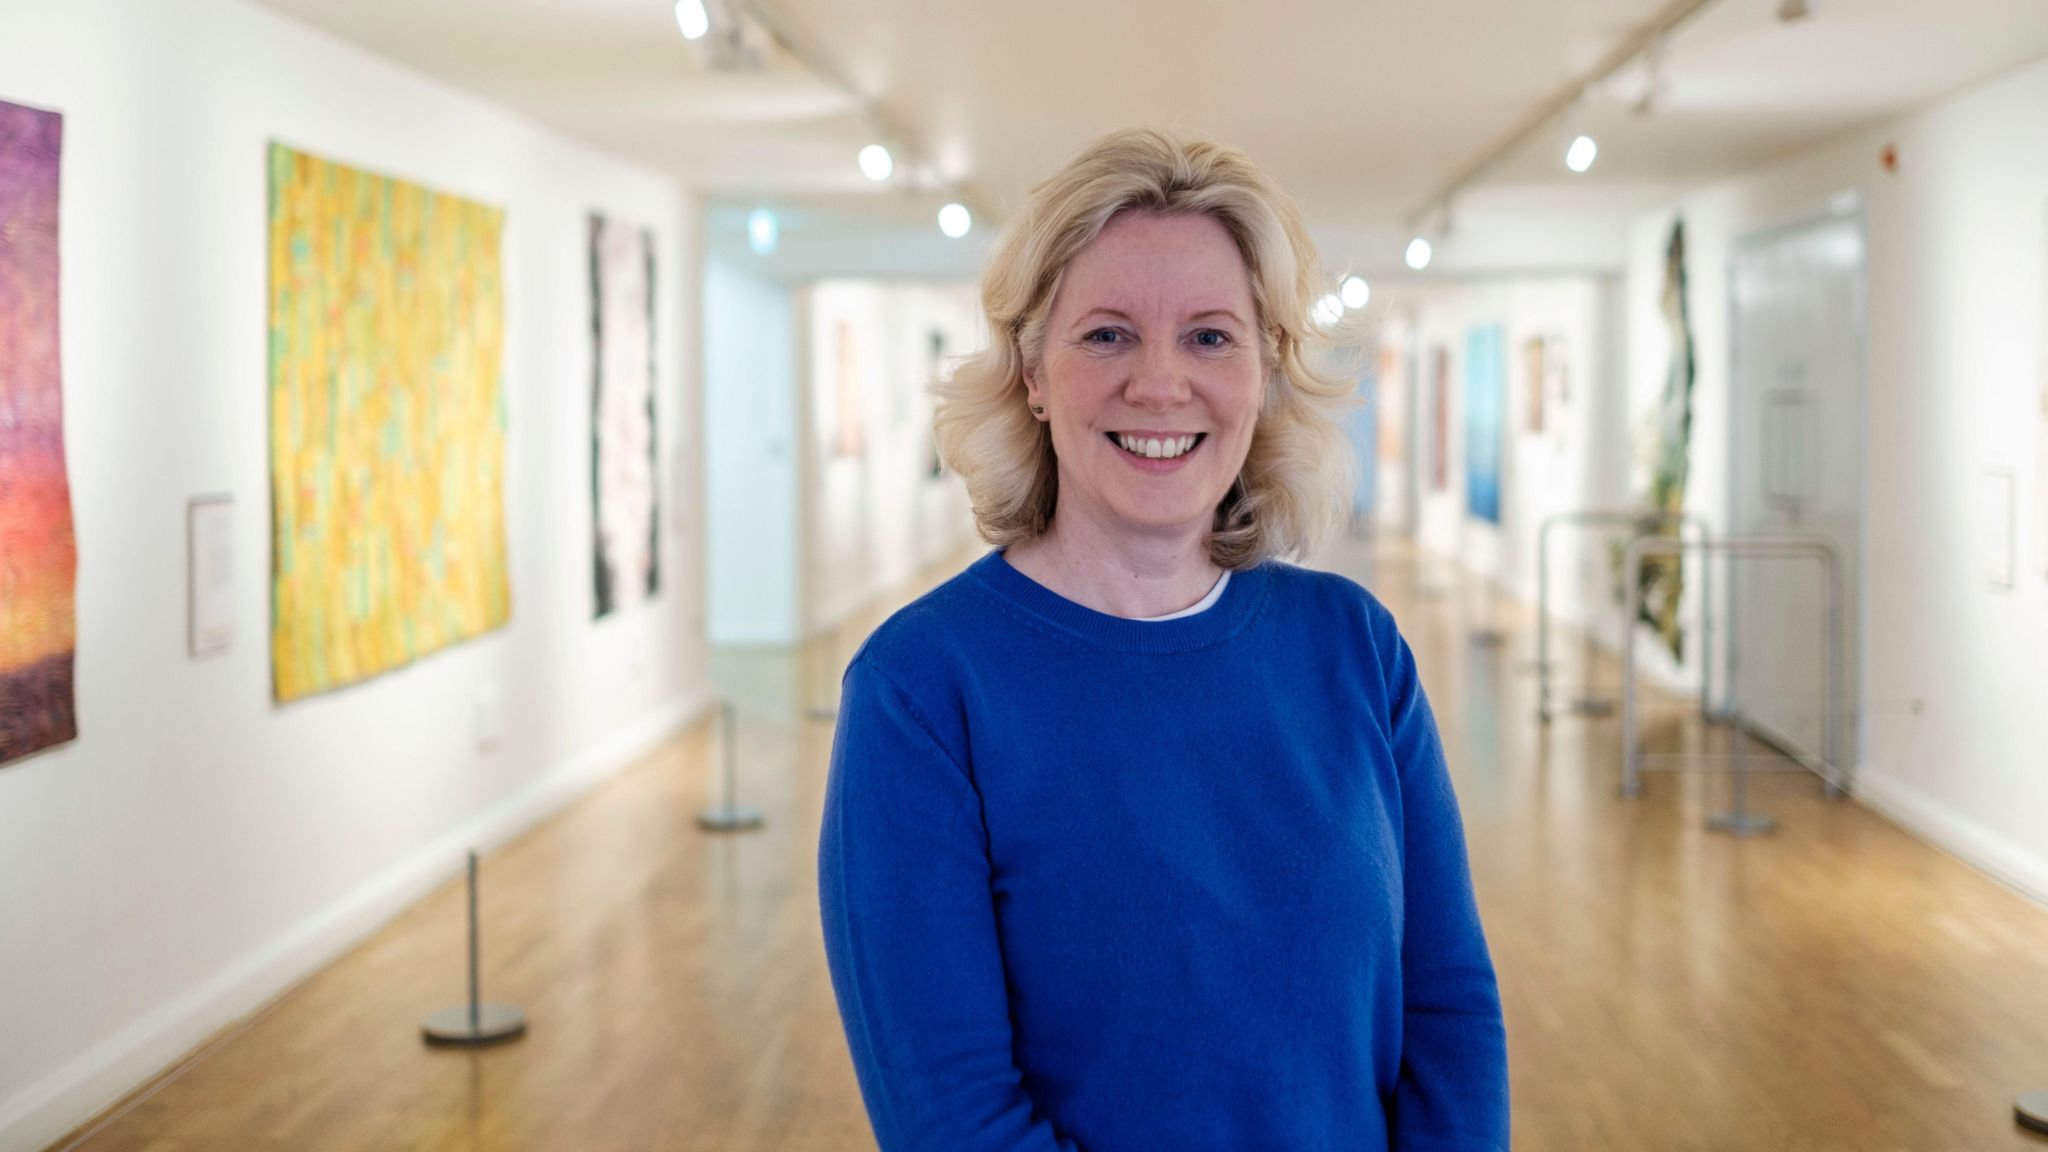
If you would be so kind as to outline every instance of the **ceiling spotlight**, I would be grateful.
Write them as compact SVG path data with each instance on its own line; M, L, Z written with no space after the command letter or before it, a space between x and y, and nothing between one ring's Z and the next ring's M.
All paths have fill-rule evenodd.
M1418 236L1411 240L1405 251L1404 258L1406 264L1410 269L1419 271L1425 269L1431 261L1433 254L1432 246L1426 238Z
M1807 0L1779 0L1777 8L1777 17L1781 22L1792 23L1805 19L1812 15L1812 4Z
M709 31L709 17L704 0L677 0L675 7L675 15L682 34L686 39L694 41L703 37Z
M1343 303L1336 294L1324 294L1314 304L1311 311L1312 318L1319 326L1328 327L1335 325L1343 316L1345 309Z
M958 239L968 234L972 226L972 218L969 209L963 204L956 202L949 202L940 209L938 215L938 223L941 231L949 238Z
M1370 299L1370 286L1365 280L1357 276L1348 276L1342 282L1340 288L1341 301L1344 307L1353 310L1358 310L1366 307Z
M880 143L874 143L861 148L858 158L860 169L869 180L879 182L888 179L893 170L893 159L888 149Z
M779 242L779 226L775 214L767 207L757 207L747 216L747 234L750 247L757 255L766 256L775 252Z
M1580 134L1573 139L1568 148L1565 157L1566 166L1574 173L1584 173L1592 167L1597 156L1598 148L1596 141L1588 135Z

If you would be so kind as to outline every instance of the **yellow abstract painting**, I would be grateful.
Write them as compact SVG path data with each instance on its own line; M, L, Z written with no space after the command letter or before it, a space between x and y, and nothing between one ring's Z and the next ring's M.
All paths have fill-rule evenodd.
M269 361L273 520L272 650L275 697L282 702L360 682L508 622L510 614L503 481L507 421L503 388L502 210L272 144L269 155Z

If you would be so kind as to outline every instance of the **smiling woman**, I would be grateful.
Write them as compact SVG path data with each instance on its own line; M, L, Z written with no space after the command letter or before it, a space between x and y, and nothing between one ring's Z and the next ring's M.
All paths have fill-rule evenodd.
M1250 568L1269 556L1310 551L1338 521L1352 465L1338 421L1355 401L1352 383L1318 376L1304 355L1316 333L1306 313L1320 282L1315 251L1291 201L1236 149L1140 130L1107 136L1035 191L1031 209L1000 239L983 282L983 299L995 340L940 388L935 427L941 454L968 485L983 535L1000 548L1029 541L1052 529L1062 482L1078 479L1060 465L1063 434L1078 431L1063 403L1048 403L1043 385L1081 362L1065 354L1084 340L1098 381L1137 361L1159 370L1170 351L1201 358L1209 382L1226 376L1252 388L1253 417L1240 428L1250 439L1201 448L1223 458L1209 470L1224 481L1206 504L1213 515L1200 534L1217 569ZM1182 431L1140 421L1104 432ZM1196 399L1204 409L1224 399L1213 386Z
M863 1097L883 1152L1124 1152L1336 1148L1472 1152L1507 1148L1505 1041L1497 989L1473 897L1456 801L1412 656L1387 611L1358 584L1277 560L1313 548L1346 496L1347 445L1334 419L1351 391L1306 367L1316 257L1291 202L1236 150L1138 130L1105 138L1040 187L997 247L982 290L992 343L940 390L936 437L947 462L966 479L991 554L878 628L847 670L821 831L818 881L826 951Z

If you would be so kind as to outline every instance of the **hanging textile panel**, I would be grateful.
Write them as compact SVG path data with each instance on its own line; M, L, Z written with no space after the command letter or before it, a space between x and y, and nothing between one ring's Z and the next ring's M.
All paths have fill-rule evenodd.
M359 682L506 624L510 615L503 480L507 424L503 387L502 210L272 144L270 152L270 424L273 507L273 679L280 703Z
M654 244L651 232L593 213L589 218L593 378L592 419L595 616L602 618L618 609L653 598L659 587L659 558L654 345Z
M59 344L59 174L63 119L59 114L0 101L0 764L75 739L78 731L73 682L76 629L76 549L65 460Z

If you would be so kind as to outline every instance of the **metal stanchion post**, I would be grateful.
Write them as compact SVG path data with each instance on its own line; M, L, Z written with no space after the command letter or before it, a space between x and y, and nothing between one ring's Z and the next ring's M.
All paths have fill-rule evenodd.
M730 700L721 701L721 724L723 771L723 799L720 806L702 811L696 818L701 828L711 831L735 831L755 829L763 825L766 818L758 809L737 807L736 733L735 710Z
M1632 629L1641 607L1640 570L1648 555L1682 556L1688 552L1744 557L1816 559L1823 571L1827 636L1822 753L1796 756L1801 764L1821 776L1831 797L1846 794L1846 775L1839 764L1845 745L1844 642L1837 548L1827 537L1809 534L1786 534L1692 540L1679 536L1639 536L1628 545L1624 563L1626 617L1632 630L1624 636L1622 698L1622 795L1633 796L1640 794L1641 751L1637 745L1636 666ZM1702 712L1710 699L1710 680L1703 675ZM1731 698L1729 708L1739 716L1739 708ZM1710 657L1711 651L1703 641L1702 650Z
M1675 527L1680 537L1691 527L1702 541L1712 538L1705 520L1691 513L1668 514L1629 509L1581 509L1554 514L1543 519L1538 531L1538 599L1537 604L1538 654L1533 666L1539 678L1538 721L1547 725L1554 716L1550 702L1553 665L1550 659L1549 540L1552 530L1564 525L1633 529L1637 536L1646 534L1646 526ZM1614 712L1614 701L1594 695L1592 671L1599 657L1596 634L1590 626L1582 628L1584 681L1569 707L1576 715L1605 716ZM1711 627L1712 593L1710 565L1703 565L1701 582L1703 671L1701 714L1708 715L1711 680ZM1632 629L1632 619L1622 620L1622 634L1625 639Z
M1582 660L1587 676L1580 693L1569 703L1573 714L1592 717L1603 717L1613 713L1615 704L1612 700L1596 696L1592 691L1592 670L1599 658L1598 645L1594 630L1589 626L1582 630ZM1624 637L1629 634L1630 629L1625 626L1623 630Z
M1709 816L1706 823L1709 829L1727 833L1738 838L1745 838L1769 833L1775 829L1777 823L1770 818L1749 813L1747 809L1747 785L1748 771L1747 748L1748 736L1740 704L1732 698L1728 701L1727 714L1735 749L1732 776L1732 806L1729 812Z
M1640 610L1640 589L1635 576L1640 540L1631 545L1625 564L1624 608L1627 624L1621 637L1622 659L1622 683L1620 693L1620 722L1623 756L1622 795L1627 797L1639 796L1641 792L1640 773L1640 750L1638 746L1635 699L1636 665L1634 635L1634 622Z
M478 893L478 856L471 850L467 859L469 997L466 1004L446 1009L430 1016L422 1025L423 1036L431 1044L482 1046L515 1038L525 1033L526 1023L523 1011L511 1005L482 1003L480 991L480 947Z
M1549 626L1549 583L1548 540L1553 518L1546 518L1539 527L1537 546L1538 557L1537 632L1537 651L1534 663L1534 670L1538 677L1538 718L1540 723L1548 724L1551 719L1549 700L1550 673Z
M2048 1134L2048 1090L2026 1092L2018 1097L2015 1106L2015 1120L2020 1126L2035 1132Z

